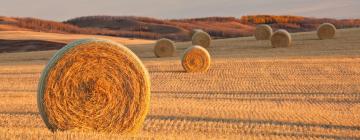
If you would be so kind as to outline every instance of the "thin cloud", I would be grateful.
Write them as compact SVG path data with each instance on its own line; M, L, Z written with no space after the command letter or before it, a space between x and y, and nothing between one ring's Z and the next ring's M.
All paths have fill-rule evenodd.
M221 1L217 0L136 0L127 1L111 0L64 0L60 1L46 0L33 0L29 1L19 0L2 0L0 7L0 13L5 16L18 16L35 17L60 21L75 17L91 15L123 15L146 16L161 18L185 18L211 16L232 16L239 17L243 15L254 14L264 14L299 15L317 17L344 18L360 18L360 10L357 9L360 7L360 0L273 0L225 0Z

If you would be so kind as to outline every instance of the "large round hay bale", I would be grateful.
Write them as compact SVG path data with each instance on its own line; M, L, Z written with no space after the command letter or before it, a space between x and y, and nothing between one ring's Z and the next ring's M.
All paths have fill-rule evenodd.
M257 41L258 40L270 40L271 36L273 32L272 28L269 25L263 24L259 25L257 25L256 28L254 35Z
M208 33L201 31L199 31L195 33L192 37L192 45L198 45L203 47L206 48L210 47L211 43L211 37Z
M292 40L291 35L286 30L280 29L282 30L279 30L275 32L274 33L271 37L271 43L274 48L283 47L290 47Z
M123 134L136 132L142 125L148 111L150 96L150 84L148 72L137 56L127 48L122 45L109 41L93 39L85 39L72 42L57 52L51 59L42 73L39 83L37 99L38 106L41 116L47 127L53 131L62 130L90 131Z
M157 41L154 47L154 52L156 57L169 57L174 56L176 52L176 48L174 42L168 39L161 39Z
M320 39L322 40L327 39L331 39L335 37L336 32L336 28L333 24L329 23L325 23L321 25L320 25L317 30L317 34L319 38Z
M190 33L190 37L191 37L197 32L205 32L201 29L193 29Z
M193 46L187 49L186 49L181 59L182 65L186 72L205 72L209 69L211 61L210 55L206 49L200 46Z

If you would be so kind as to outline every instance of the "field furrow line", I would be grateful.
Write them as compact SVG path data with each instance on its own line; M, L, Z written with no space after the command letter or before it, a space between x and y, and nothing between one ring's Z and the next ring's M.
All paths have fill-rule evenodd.
M262 121L231 119L221 119L211 118L193 117L171 116L149 116L145 123L144 129L145 131L156 132L189 132L211 134L211 133L232 134L261 134L263 135L274 134L282 136L314 137L333 138L360 138L360 127L353 127L330 125L314 124L296 123L284 122L266 121Z

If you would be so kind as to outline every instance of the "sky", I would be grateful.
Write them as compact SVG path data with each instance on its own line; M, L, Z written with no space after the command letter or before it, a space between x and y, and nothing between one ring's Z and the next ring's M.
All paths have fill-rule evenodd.
M33 17L58 21L62 21L81 16L100 15L127 16L144 16L165 19L170 19L189 18L215 16L227 16L240 17L244 15L264 14L287 15L293 15L315 17L340 18L360 18L360 0L0 0L0 15L3 16L28 17Z

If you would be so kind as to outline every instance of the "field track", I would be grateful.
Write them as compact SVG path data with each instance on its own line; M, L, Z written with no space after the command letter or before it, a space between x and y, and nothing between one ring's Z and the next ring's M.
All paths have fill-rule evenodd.
M190 43L178 43L177 57L167 58L156 58L152 53L152 45L132 45L128 47L140 56L150 73L152 84L151 108L142 130L135 138L211 138L215 139L224 138L235 139L241 137L245 139L271 138L276 139L360 139L360 29L340 30L336 39L327 41L317 40L314 33L303 33L293 34L294 42L292 48L271 48L267 41L257 41L253 38L244 38L217 40L209 51L213 57L212 65L208 73L185 73L181 66L178 56ZM14 53L0 54L0 139L96 139L115 139L122 136L92 133L64 132L51 133L47 130L38 113L36 102L36 93L38 80L42 70L54 51L43 51L41 52Z

